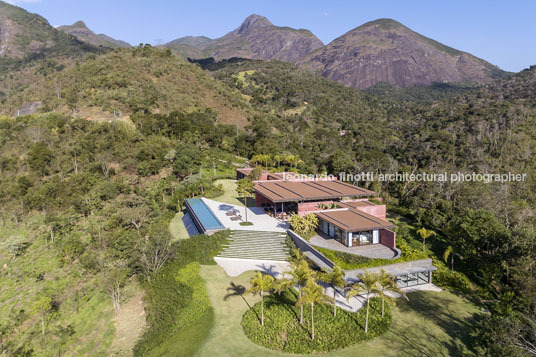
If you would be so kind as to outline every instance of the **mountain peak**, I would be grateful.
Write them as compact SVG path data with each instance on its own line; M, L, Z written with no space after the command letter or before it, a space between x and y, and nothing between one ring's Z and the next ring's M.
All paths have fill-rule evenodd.
M241 33L247 30L251 29L264 27L273 26L273 24L265 17L260 15L254 14L252 14L246 18L237 30L237 33Z
M399 28L407 28L406 26L399 22L393 19L389 18L381 18L371 21L370 21L362 25L357 28L358 29L364 28L376 25L385 30L389 30Z
M88 29L87 24L86 26L85 22L80 20L80 21L75 22L72 26L72 27Z

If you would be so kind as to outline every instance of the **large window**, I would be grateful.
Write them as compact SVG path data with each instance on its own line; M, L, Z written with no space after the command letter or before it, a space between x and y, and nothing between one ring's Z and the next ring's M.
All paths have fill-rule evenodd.
M345 245L346 245L346 236L344 231L339 228L335 226L334 231L334 238L341 243Z
M427 272L422 272L409 274L405 275L400 275L396 277L396 283L397 283L399 287L403 288L404 287L409 287L419 285L426 284L430 282L430 276L431 272L429 271L425 271Z
M352 246L366 245L374 243L373 242L373 236L372 231L364 231L362 232L354 232L352 235Z

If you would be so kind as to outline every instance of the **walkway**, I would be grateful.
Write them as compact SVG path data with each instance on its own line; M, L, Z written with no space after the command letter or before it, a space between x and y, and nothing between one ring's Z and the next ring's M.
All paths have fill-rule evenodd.
M262 207L248 207L248 221L254 224L250 226L242 226L239 224L245 220L245 211L243 206L233 205L205 198L202 199L216 216L223 226L232 230L238 230L284 232L289 228L289 223L281 221L268 215ZM225 215L232 210L237 210L242 218L242 220L234 221L230 220L232 216Z
M358 255L374 259L380 258L381 259L392 259L396 257L398 252L381 244L375 244L362 246L352 247L347 247L339 242L333 238L326 238L317 234L308 241L314 246L342 252L352 254Z

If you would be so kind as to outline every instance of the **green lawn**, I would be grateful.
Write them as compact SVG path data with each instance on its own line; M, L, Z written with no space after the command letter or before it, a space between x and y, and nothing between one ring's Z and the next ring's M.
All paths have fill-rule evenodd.
M184 216L184 212L178 212L170 222L168 227L173 239L171 240L175 241L189 238L189 236L185 226L182 220Z
M243 202L241 198L239 198L236 192L236 180L226 179L215 180L214 184L217 185L222 184L224 189L224 193L220 196L214 198L214 200L221 202L230 204L235 205L243 206ZM247 203L247 207L251 207L255 206L255 202L254 198L248 198Z
M397 300L398 306L393 309L393 324L386 334L372 341L347 348L343 350L322 355L337 356L436 356L471 355L466 345L469 340L467 328L471 323L473 314L478 313L478 309L464 297L448 290L440 293L430 292L418 292L408 294L410 301ZM219 266L202 266L201 275L207 285L207 290L215 315L214 325L207 340L198 352L197 356L276 356L291 355L269 350L253 343L244 335L241 325L242 316L248 308L258 302L260 298L248 295L243 298L233 293L240 288L227 289L231 287L231 282L238 286L249 287L249 282L254 272L248 272L238 277L229 278Z

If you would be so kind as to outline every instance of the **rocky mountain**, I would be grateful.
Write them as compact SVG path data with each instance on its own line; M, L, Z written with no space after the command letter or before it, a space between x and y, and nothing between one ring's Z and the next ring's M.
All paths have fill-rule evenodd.
M319 71L323 76L357 89L363 89L381 82L387 82L402 87L408 87L414 85L430 85L434 83L471 82L486 83L505 74L500 69L483 60L465 52L454 49L417 33L396 21L391 19L380 19L365 24L350 31L300 61L299 64L306 68Z
M83 42L91 44L96 46L100 46L113 48L124 47L131 47L131 45L125 41L117 40L111 37L104 34L96 34L91 30L87 26L83 21L79 21L71 25L67 25L58 27L57 29L66 33L74 36Z
M12 59L19 59L29 55L47 54L56 53L73 53L85 50L91 50L91 47L86 46L81 42L75 38L55 29L49 24L47 20L39 15L30 13L21 8L0 1L0 56L4 56Z
M251 15L236 29L222 37L214 40L204 37L184 37L164 45L185 56L194 58L213 57L217 59L224 59L234 57L239 57L251 59L271 60L272 59L289 62L296 62L306 55L322 47L323 43L308 30L274 26L266 17L258 15Z

